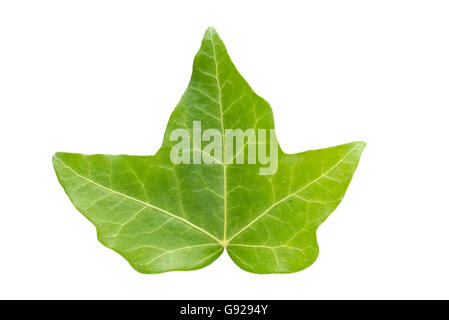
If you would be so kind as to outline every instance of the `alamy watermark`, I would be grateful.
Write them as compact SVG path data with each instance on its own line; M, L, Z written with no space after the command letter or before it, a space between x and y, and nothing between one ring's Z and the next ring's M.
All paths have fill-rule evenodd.
M262 175L273 175L278 170L278 142L273 129L268 130L264 129L248 129L244 130L240 129L225 129L222 131L215 129L207 129L202 131L200 121L193 121L192 135L189 130L180 128L172 131L170 135L170 141L177 142L171 149L170 154L171 161L175 164L199 164L203 163L208 164L258 164L262 166L258 172ZM207 143L203 147L203 142Z

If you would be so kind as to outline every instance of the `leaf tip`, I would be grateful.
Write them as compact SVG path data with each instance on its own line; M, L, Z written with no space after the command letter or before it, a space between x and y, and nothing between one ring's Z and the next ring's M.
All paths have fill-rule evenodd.
M357 141L355 142L358 147L361 150L359 151L363 151L367 145L367 143L363 141Z
M59 160L62 153L63 152L56 152L52 157L52 162L55 163L55 161Z
M209 26L206 30L204 35L204 39L210 40L214 37L218 36L218 34L215 28L211 26Z
M52 157L52 163L55 170L57 171L57 167L58 169L62 164L64 160L64 154L67 154L63 152L56 152Z

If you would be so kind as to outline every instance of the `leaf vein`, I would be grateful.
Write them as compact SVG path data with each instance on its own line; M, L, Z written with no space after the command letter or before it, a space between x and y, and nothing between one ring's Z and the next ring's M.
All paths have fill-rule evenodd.
M146 206L156 210L180 221L203 233L213 239L220 244L224 243L223 242L204 229L183 218L176 215L163 209L143 201L127 195L104 186L92 180L81 175L74 170L70 167L64 162L62 160L55 156L56 159L71 172L80 178L87 181L100 188L120 196L139 203Z

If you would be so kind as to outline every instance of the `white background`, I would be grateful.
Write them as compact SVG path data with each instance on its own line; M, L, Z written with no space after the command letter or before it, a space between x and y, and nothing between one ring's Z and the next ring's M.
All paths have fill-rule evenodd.
M0 298L98 298L189 299L418 298L449 298L448 122L449 96L449 3L445 1L176 1L90 1L2 1L0 5L0 132L1 136L0 181ZM303 272L286 275L256 275L240 270L225 253L211 265L199 271L144 275L133 270L124 259L98 242L94 228L71 204L56 179L51 162L53 152L153 154L159 148L167 121L188 83L193 59L205 30L210 25L215 27L223 39L235 64L256 92L269 101L274 112L279 141L285 152L296 152L360 140L368 143L345 199L319 230L320 256L314 264Z

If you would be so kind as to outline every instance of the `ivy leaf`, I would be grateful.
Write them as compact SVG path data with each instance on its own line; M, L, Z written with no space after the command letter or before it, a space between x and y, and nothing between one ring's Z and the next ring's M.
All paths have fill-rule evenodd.
M287 273L299 271L311 265L318 256L316 233L318 227L341 202L366 143L354 142L329 148L287 155L271 140L266 143L267 149L274 145L278 153L277 170L274 174L262 174L263 164L233 164L219 159L209 164L174 164L169 156L177 143L169 138L174 130L182 128L193 134L195 121L200 121L203 129L215 129L222 133L227 129L274 129L273 115L269 104L255 93L237 71L216 31L209 27L204 36L201 47L195 58L190 83L170 118L161 149L153 156L111 155L89 155L57 152L53 158L53 165L60 183L76 208L96 226L99 242L119 253L138 271L144 273L156 273L178 270L194 270L209 265L222 254L225 248L234 262L244 270L256 273ZM236 154L250 148L247 142Z

